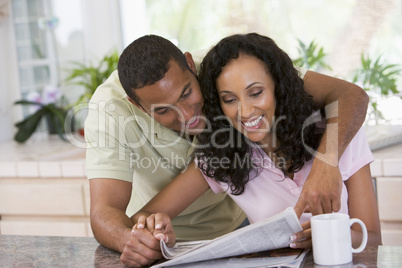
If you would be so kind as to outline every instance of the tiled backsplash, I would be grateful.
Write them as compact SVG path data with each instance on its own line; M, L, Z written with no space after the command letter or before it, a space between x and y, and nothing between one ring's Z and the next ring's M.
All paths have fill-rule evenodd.
M0 177L86 177L85 168L85 159L79 160L61 161L50 161L40 162L36 161L4 162L0 162Z
M62 141L57 135L40 140L31 140L24 144L19 144L13 141L0 144L0 177L86 177L85 166L85 149L76 147L69 142Z
M85 162L85 148L79 148L68 142L63 142L57 135L49 137L45 140L33 140L23 144L19 144L13 141L0 144L0 177L86 177ZM372 177L385 176L402 176L402 143L373 151L375 160L371 165Z
M371 165L371 172L373 177L386 176L402 176L402 143L397 144L388 147L373 151L373 153L375 160Z

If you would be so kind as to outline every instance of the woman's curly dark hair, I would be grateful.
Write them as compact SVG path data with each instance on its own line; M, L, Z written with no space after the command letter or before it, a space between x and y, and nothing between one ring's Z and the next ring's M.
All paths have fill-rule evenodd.
M305 144L315 150L318 146L324 131L314 124L304 125L307 119L314 115L320 114L320 110L303 88L303 82L288 55L278 47L274 41L268 37L253 33L243 35L235 35L224 38L208 52L201 64L201 68L199 76L201 90L205 99L203 111L208 123L206 129L197 137L200 145L196 150L196 154L199 160L198 165L201 171L207 176L213 178L218 182L228 183L233 194L241 194L244 190L245 184L257 174L258 170L253 162L251 143L248 139L234 128L225 117L220 105L220 101L216 85L216 80L225 65L242 54L256 57L264 62L275 83L274 93L276 101L275 118L286 118L276 122L276 137L279 143L275 153L278 157L282 157L289 165L285 171L289 173L297 172L303 167L304 163L312 158L312 154L306 149ZM217 164L217 160L230 159L224 163ZM324 115L323 110L320 115Z

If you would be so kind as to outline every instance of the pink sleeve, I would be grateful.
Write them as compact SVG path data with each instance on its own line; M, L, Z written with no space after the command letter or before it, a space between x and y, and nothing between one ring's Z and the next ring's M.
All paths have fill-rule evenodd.
M375 160L374 158L368 144L365 133L363 127L357 132L357 133L348 146L340 159L339 164L340 170L344 181L354 174L363 167L368 164Z
M201 171L205 179L209 185L211 189L214 193L219 193L224 192L224 191L219 184L219 183L214 180L214 179L207 176ZM194 160L194 161L198 168L198 165L199 161L197 157Z

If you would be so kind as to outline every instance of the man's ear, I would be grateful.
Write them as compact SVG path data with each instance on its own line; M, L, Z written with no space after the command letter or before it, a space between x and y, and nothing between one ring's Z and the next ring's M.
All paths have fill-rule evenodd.
M186 59L187 63L190 68L194 73L195 74L197 74L197 71L196 66L194 62L193 58L190 52L185 52L184 55Z
M140 105L135 101L132 99L127 95L126 94L126 98L133 104L138 108L144 112L146 112L141 105Z

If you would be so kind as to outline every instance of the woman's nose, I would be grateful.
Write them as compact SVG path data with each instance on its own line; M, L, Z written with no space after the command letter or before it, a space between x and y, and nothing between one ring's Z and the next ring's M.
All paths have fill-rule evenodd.
M238 103L238 113L241 118L251 118L249 117L253 116L254 111L254 107L248 103L244 101Z

